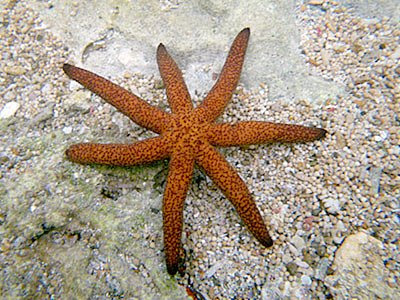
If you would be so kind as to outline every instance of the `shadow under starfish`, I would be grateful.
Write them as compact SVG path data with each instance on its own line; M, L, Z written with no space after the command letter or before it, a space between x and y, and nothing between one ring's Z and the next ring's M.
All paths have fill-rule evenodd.
M165 85L169 105L172 112L168 113L150 105L135 95L100 76L83 69L65 63L63 69L67 75L104 99L137 124L159 134L159 136L130 144L101 144L87 143L72 145L67 149L66 154L69 160L83 164L100 164L118 166L130 166L148 163L158 160L169 158L169 171L163 199L163 221L165 256L168 273L172 275L178 271L180 257L183 214L183 206L195 164L207 174L231 202L244 223L260 243L266 247L272 246L273 242L247 187L234 169L217 150L214 146L220 147L237 146L275 142L305 142L323 138L326 133L325 129L294 125L254 121L246 121L233 124L215 122L218 116L222 113L238 84L250 33L249 28L245 28L235 38L218 80L204 100L197 108L193 108L190 96L181 72L162 44L157 48L157 60L161 76Z

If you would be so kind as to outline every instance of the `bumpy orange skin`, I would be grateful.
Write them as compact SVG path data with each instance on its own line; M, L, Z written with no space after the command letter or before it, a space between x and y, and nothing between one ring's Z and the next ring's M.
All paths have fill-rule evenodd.
M285 124L253 121L241 122L235 124L215 123L215 119L221 114L231 97L238 83L251 30L244 28L235 39L218 80L199 107L193 108L190 96L180 70L161 43L157 50L157 60L160 72L165 85L168 100L172 113L168 113L150 105L135 95L99 76L88 71L66 64L62 67L67 75L101 97L139 125L160 134L160 136L131 144L98 144L88 143L73 145L67 149L66 154L69 160L83 164L93 163L120 166L129 166L147 163L170 157L169 170L163 201L164 246L168 273L172 275L177 272L181 245L183 214L183 205L191 180L195 163L200 166L232 203L245 224L262 245L269 247L273 244L262 218L244 182L214 146L224 147L275 142L306 142L322 138L327 133L324 129Z

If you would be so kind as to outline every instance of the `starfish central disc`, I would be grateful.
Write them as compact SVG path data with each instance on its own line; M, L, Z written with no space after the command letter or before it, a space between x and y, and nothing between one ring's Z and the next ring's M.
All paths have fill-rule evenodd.
M207 137L207 133L209 129L209 123L202 121L200 121L198 116L194 114L190 113L185 113L187 114L172 116L167 128L163 133L162 131L162 136L166 136L170 142L173 149L180 148L181 143L184 143L194 147L198 146L201 141L206 141Z

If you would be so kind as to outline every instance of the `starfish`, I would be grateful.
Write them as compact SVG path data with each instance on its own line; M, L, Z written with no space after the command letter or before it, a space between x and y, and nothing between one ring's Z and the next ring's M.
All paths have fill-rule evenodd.
M157 61L160 73L165 86L171 114L150 105L135 95L100 76L86 70L65 63L63 69L67 75L115 107L137 124L160 135L130 144L106 144L84 143L72 145L66 151L66 156L70 161L83 164L99 164L115 166L132 166L169 158L169 170L163 198L163 224L165 259L168 273L173 275L178 271L180 264L180 255L183 250L181 243L184 201L190 184L195 165L201 168L232 203L241 219L259 242L266 247L270 247L273 243L262 217L243 180L215 147L237 146L275 142L305 142L323 138L326 133L325 129L304 126L257 121L244 121L232 124L216 122L217 117L222 113L236 88L238 83L250 34L249 28L245 28L236 37L231 47L225 63L217 81L200 105L194 108L180 69L161 43L157 49Z

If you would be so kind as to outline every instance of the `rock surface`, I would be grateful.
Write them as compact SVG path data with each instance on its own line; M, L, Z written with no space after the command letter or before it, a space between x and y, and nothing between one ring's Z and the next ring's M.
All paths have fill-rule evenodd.
M245 27L250 27L252 32L241 80L250 89L267 82L272 100L283 98L289 101L295 99L308 99L312 101L321 101L344 93L344 88L341 84L326 80L310 74L299 47L300 37L299 25L296 19L296 7L294 1L261 1L257 0L243 1L178 1L173 5L167 1L144 0L136 1L127 1L87 0L85 1L57 1L50 4L42 1L31 1L31 5L36 8L51 30L61 37L75 54L76 63L101 74L112 76L123 74L126 70L159 76L154 54L158 44L163 43L171 53L185 74L185 79L191 93L195 91L203 93L209 90L221 68L232 40L239 31Z
M336 252L333 267L336 271L331 275L326 277L325 282L329 287L334 296L340 299L349 299L353 298L364 299L400 299L400 292L392 287L388 282L388 276L389 270L386 269L381 254L383 243L363 232L360 232L355 234L348 236L340 247Z

